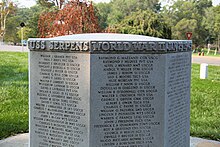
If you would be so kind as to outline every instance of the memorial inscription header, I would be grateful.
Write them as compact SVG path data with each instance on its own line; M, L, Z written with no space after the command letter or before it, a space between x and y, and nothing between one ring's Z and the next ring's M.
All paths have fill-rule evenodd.
M128 40L121 41L111 40L95 41L92 40L88 41L83 41L63 40L59 40L55 38L53 39L55 40L39 39L29 39L28 45L30 50L32 51L36 51L59 52L79 52L100 53L104 53L108 52L119 53L169 53L182 52L186 52L191 51L192 46L192 42L190 41L168 41L168 40L148 41L144 40L140 41L126 41ZM119 34L123 37L125 35L123 34Z

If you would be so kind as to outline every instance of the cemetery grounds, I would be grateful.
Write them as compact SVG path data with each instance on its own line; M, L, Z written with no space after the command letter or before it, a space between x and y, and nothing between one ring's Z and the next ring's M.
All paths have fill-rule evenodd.
M28 53L10 52L0 52L0 139L2 139L19 133L23 133L28 132ZM220 66L209 66L208 79L204 80L199 80L199 68L200 68L198 64L192 64L192 70L191 93L191 117L190 121L191 125L191 136L193 136L220 141L220 106Z

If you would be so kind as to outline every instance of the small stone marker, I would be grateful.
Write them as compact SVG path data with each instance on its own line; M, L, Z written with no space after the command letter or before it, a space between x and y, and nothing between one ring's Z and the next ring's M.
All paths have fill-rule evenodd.
M203 62L200 66L200 79L206 79L208 76L208 64L204 63Z
M114 34L80 34L46 39L29 39L28 43L30 52L30 147L45 147L52 146L63 147L67 146L78 147L189 147L190 131L189 133L190 121L190 95L191 51L192 41L175 41L136 35Z

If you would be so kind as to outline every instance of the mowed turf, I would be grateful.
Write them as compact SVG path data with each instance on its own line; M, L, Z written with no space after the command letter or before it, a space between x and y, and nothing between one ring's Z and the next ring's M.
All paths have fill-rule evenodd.
M0 139L19 133L28 132L28 57L27 53L4 52L0 52ZM220 140L220 75L220 66L208 66L209 72L208 79L204 80L199 79L199 64L193 64L192 67L191 97L191 135L194 136L217 140Z
M28 54L26 53L4 52L0 52L0 139L19 133L28 132Z
M220 66L208 66L208 79L202 80L199 78L200 66L199 64L193 64L192 68L191 95L191 116L190 120L191 124L191 129L190 131L192 136L195 136L205 138L212 139L220 141Z

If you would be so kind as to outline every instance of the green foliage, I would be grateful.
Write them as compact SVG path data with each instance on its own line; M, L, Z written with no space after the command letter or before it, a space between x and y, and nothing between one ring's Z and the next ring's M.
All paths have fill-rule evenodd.
M38 23L40 15L44 10L44 8L43 7L39 5L36 5L30 8L30 10L29 14L30 14L29 18L27 22L27 25L26 25L30 30L28 35L26 36L29 38L33 38L37 37L37 36L39 33L38 27Z
M107 22L108 16L111 10L110 5L110 3L97 3L99 4L95 4L95 7L97 11L96 14L97 12L99 23L99 27L100 25L101 29L104 29L108 27L108 23Z
M164 8L162 12L165 18L166 18L166 22L172 27L172 38L175 39L187 39L186 37L186 33L188 32L192 32L193 34L193 38L192 36L193 43L197 46L205 43L205 39L208 35L209 33L204 27L202 24L204 17L205 10L212 6L212 4L211 0L195 0L189 1L177 0L172 6L166 7Z
M117 29L120 33L129 34L136 34L150 36L158 37L163 38L171 38L171 31L169 27L165 24L162 16L150 10L146 10L146 11L139 10L139 11L134 13L129 16L128 16L116 27Z
M208 42L215 43L218 38L220 30L219 23L220 25L220 6L212 6L212 0L171 0L175 3L173 5L164 7L161 12L161 6L158 0L111 0L111 3L101 3L95 4L96 10L95 8L99 21L99 25L102 30L108 29L115 28L119 30L119 32L137 34L148 35L166 38L170 38L172 33L172 39L186 39L186 32L192 32L193 34L192 40L195 46L199 46L207 44ZM62 6L68 2L64 0L57 1L53 0L50 3L49 0L37 0L38 4L35 6L30 8L16 8L16 10L13 10L14 14L9 14L6 23L7 23L6 28L5 41L12 42L20 42L19 37L15 32L19 32L20 30L19 24L23 22L25 23L28 31L27 37L25 38L32 37L30 38L36 37L39 33L38 26L38 22L40 14L44 11L51 11L61 9L64 7ZM148 22L147 14L140 14L141 10L143 12L148 12L153 15ZM133 21L134 23L132 26L129 22ZM147 18L145 21L145 17Z
M174 1L173 0L174 4L163 8L163 11L160 11L160 3L156 0L149 1L141 0L113 0L109 3L104 3L96 5L99 15L100 24L102 28L106 28L107 26L111 29L118 29L122 33L127 33L147 35L158 36L158 37L162 36L164 38L171 38L170 36L172 33L172 39L178 39L183 40L187 39L186 34L188 32L193 32L192 40L195 46L203 45L207 43L207 37L216 37L218 32L220 32L219 21L219 11L212 7L212 0L192 0L188 1L180 0ZM155 14L149 13L153 15L150 21L147 20L143 23L138 22L137 13L141 10L144 11L156 12ZM147 30L145 25L143 29L143 24L153 24L155 20L158 24L155 28L154 26L148 25ZM136 23L133 25L128 24L129 21L132 21L132 18ZM143 14L138 14L141 18ZM158 18L159 22L156 21ZM169 31L171 27L171 32Z
M198 11L198 12L202 17L205 13L205 10L208 8L212 7L212 0L194 0L195 6Z
M29 37L32 30L30 28L26 27L23 28L23 41L24 40L28 40L28 38L31 38ZM22 32L22 30L19 30L17 33L17 35L20 41L22 38L21 36L22 36L21 34Z
M150 1L142 0L113 0L108 4L105 5L109 7L108 10L109 8L111 9L107 11L108 13L107 22L110 26L113 25L120 23L125 17L130 15L134 12L136 12L140 10L147 10L158 11L159 8L160 10L160 5L158 4L159 0L148 0ZM103 7L103 5L97 5L98 9L101 14L106 13L106 10L99 8L100 7L98 6Z
M15 14L20 17L20 22L18 23L24 22L26 25L26 27L24 27L24 38L32 38L37 37L38 31L38 22L40 14L41 14L44 9L43 7L39 5L36 5L30 8L19 8L17 13ZM19 32L18 30L17 32Z
M220 4L219 6L211 7L207 9L206 9L204 18L202 24L205 29L208 30L209 34L208 36L209 38L208 42L209 41L213 41L210 39L214 38L217 39L220 34L220 26L219 28L220 20Z
M18 16L12 16L14 17L10 17L7 19L6 32L6 33L4 37L4 41L9 42L17 43L21 41L19 39L16 32L19 30L19 25L18 23L20 19Z
M36 5L30 8L16 8L15 13L8 16L8 18L6 24L6 33L4 39L5 42L10 42L19 43L21 40L21 30L20 23L23 22L24 22L26 26L24 28L24 39L26 40L29 38L33 38L37 37L38 31L38 25L39 15L42 13L43 9L44 8L38 5Z
M173 28L173 33L174 31L173 35L175 39L179 39L181 40L186 38L186 32L195 32L198 26L197 20L193 19L188 19L184 18L180 20ZM194 39L196 37L198 37L194 35L196 34L193 34L193 38L192 39Z
M27 53L2 52L0 52L0 53L0 102L1 100L0 107L0 139L19 133L28 132L28 63L27 59L28 55Z
M50 2L47 0L37 0L37 4L43 7L48 8L53 8L51 7L55 6L55 4Z

